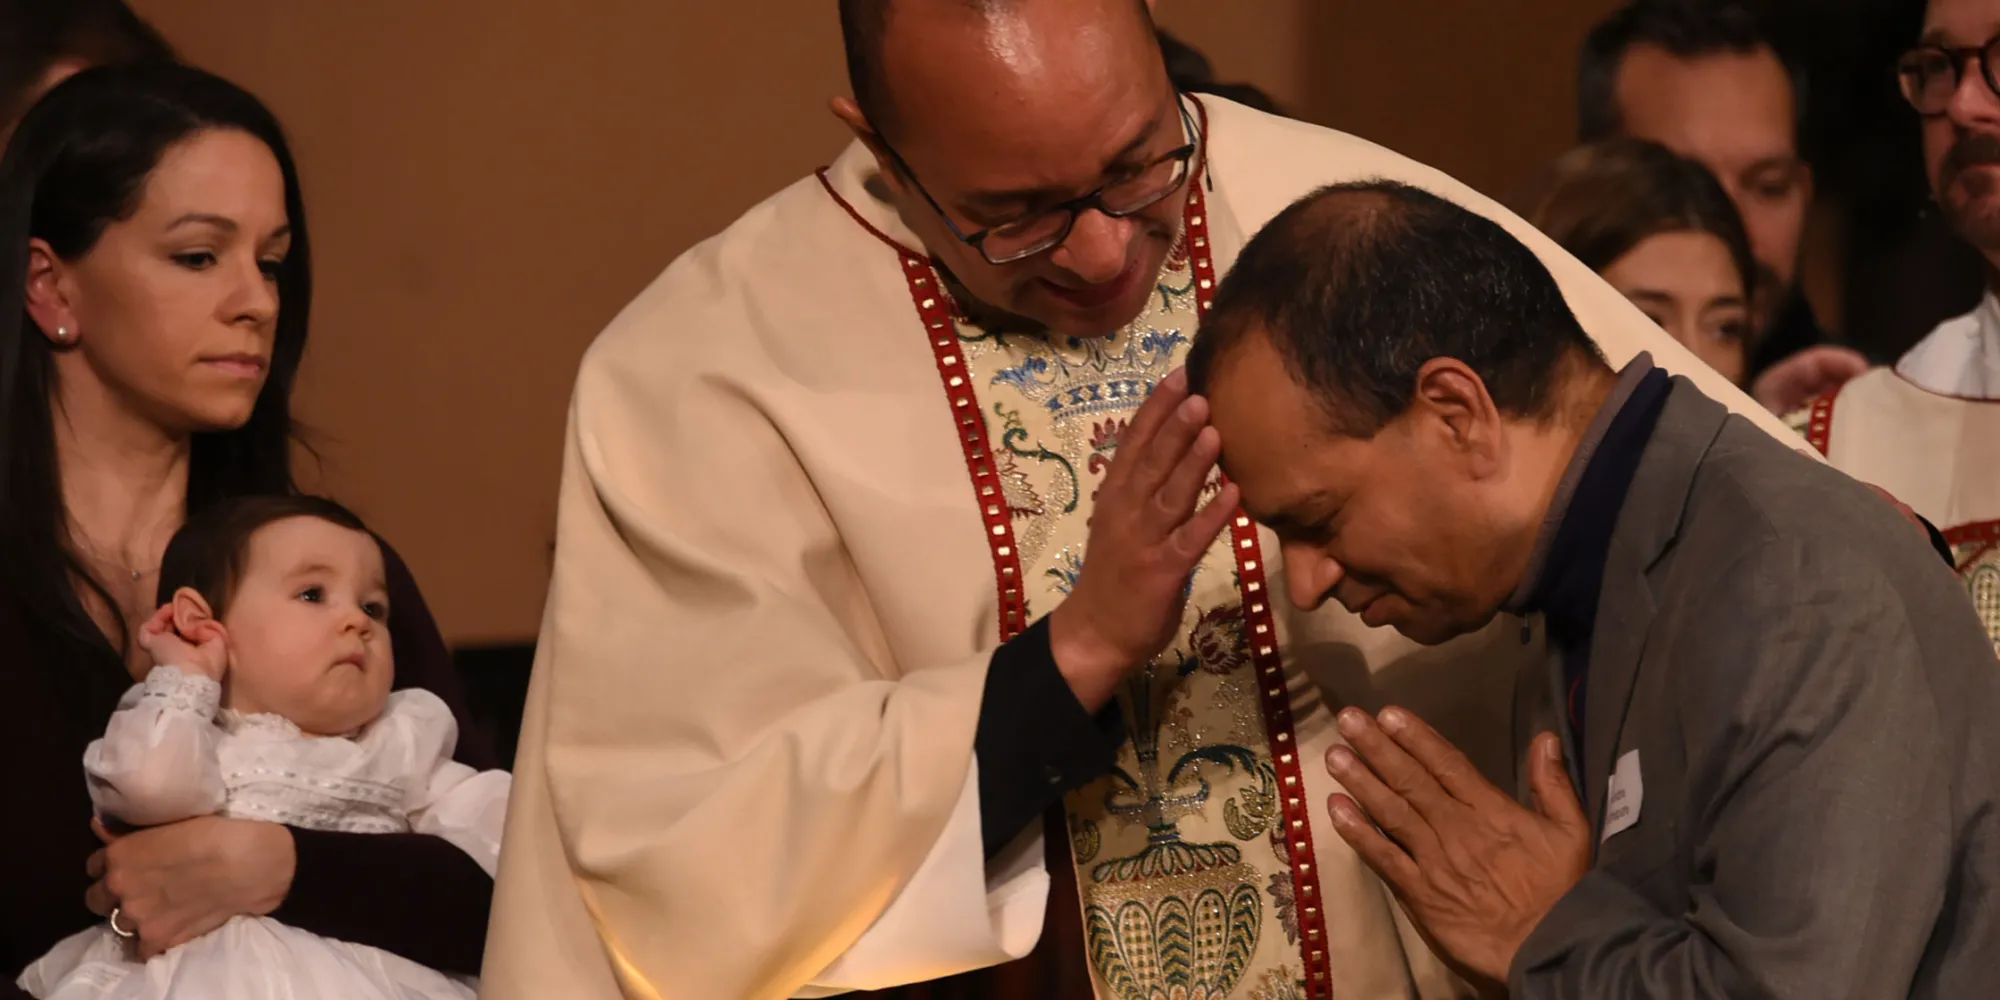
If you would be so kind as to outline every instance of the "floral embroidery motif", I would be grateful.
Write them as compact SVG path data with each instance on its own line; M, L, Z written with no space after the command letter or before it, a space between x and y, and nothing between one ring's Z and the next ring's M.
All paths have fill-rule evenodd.
M1079 865L1085 865L1095 859L1101 847L1101 834L1095 821L1068 813L1068 824L1071 834L1073 856Z
M1196 659L1202 669L1215 674L1229 674L1249 664L1242 606L1238 604L1215 607L1202 614L1195 624L1190 641Z
M1303 981L1294 970L1281 968L1268 971L1251 991L1249 1000L1307 1000L1308 995Z
M1052 566L1043 572L1043 576L1053 581L1053 586L1058 594L1065 596L1071 593L1080 578L1082 570L1082 559L1080 554L1070 549L1066 549L1057 555Z
M1094 475L1102 475L1107 469L1111 458L1115 453L1119 436L1127 427L1130 421L1122 419L1111 419L1094 424L1089 443L1091 451L1087 470Z
M1293 880L1289 871L1271 874L1268 891L1272 898L1276 915L1289 940L1296 944L1299 938L1299 930Z

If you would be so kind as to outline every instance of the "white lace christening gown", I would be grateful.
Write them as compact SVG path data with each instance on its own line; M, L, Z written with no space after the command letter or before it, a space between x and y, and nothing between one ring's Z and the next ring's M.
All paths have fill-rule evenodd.
M135 826L150 826L209 813L312 829L368 833L419 832L443 837L471 855L491 875L496 867L511 776L503 771L478 772L451 759L457 739L456 721L438 697L418 689L391 693L384 714L351 738L307 737L282 717L218 712L220 687L215 681L159 666L124 696L105 733L85 754L85 771L97 812ZM473 1000L477 982L452 977L376 948L321 937L269 918L239 917L203 936L144 963L105 924L67 938L28 968L17 981L30 995L49 1000ZM380 887L355 886L355 892L380 892Z

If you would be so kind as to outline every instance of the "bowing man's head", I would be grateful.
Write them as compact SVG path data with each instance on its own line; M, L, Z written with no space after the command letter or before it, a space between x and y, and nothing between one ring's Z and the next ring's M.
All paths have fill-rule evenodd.
M979 303L1077 337L1109 334L1134 319L1144 308L1181 224L1189 174L1200 165L1195 147L1198 117L1170 83L1148 8L1142 0L843 0L840 4L853 99L836 98L833 110L874 152L890 195L909 227ZM1078 212L1073 202L1094 194L1102 200Z
M1239 486L1245 511L1278 534L1291 598L1306 609L1334 599L1372 626L1390 625L1419 642L1438 643L1487 624L1521 581L1551 497L1572 452L1615 380L1538 258L1496 223L1433 195L1395 182L1375 181L1328 187L1289 207L1252 240L1219 290L1188 362L1193 391L1207 396L1223 446L1222 468Z

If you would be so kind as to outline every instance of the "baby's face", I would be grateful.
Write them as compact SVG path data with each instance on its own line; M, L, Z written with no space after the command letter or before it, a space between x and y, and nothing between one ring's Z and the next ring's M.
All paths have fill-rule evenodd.
M247 713L270 713L285 717L309 734L326 736L349 734L377 717L384 708L394 675L384 566L379 544L370 536L313 517L296 517L268 524L252 536L244 569L222 621L228 632L230 659L226 688L230 708Z

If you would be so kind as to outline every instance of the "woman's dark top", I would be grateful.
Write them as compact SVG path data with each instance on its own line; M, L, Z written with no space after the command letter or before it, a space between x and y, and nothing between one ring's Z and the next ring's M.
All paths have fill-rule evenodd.
M58 662L23 620L19 601L0 588L0 698L9 718L0 728L0 758L11 775L3 794L7 818L0 825L0 999L21 995L13 984L20 971L60 940L102 920L85 906L87 857L101 846L88 827L93 813L81 767L86 746L101 735L132 678L107 662ZM353 834L294 829L297 869L288 897L272 917L322 936L378 947L447 973L476 974L481 960L492 892L492 881L471 857L441 838L415 834ZM448 649L405 563L384 544L396 688L421 687L443 699L460 723L456 760L481 770L497 766L487 740L472 729Z

